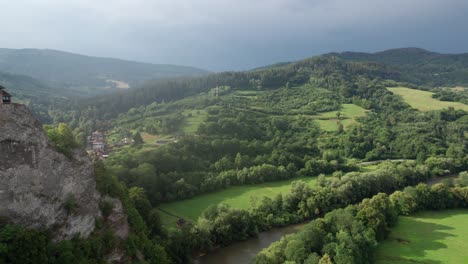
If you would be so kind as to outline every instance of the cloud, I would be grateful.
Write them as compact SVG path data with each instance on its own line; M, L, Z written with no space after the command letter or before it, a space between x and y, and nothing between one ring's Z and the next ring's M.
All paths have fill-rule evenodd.
M291 60L337 50L376 50L399 46L413 45L445 51L460 51L468 45L467 29L468 19L464 15L468 10L468 2L463 0L354 0L163 0L19 0L2 3L2 15L0 19L0 46L15 48L30 47L59 49L94 55L118 57L160 63L171 63L192 65L217 70L250 68L283 60Z

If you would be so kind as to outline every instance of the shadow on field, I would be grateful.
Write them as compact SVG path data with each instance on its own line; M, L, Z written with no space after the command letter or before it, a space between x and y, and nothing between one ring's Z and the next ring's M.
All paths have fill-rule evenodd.
M436 211L426 211L419 213L418 213L411 215L413 217L425 219L425 218L430 219L442 219L451 217L456 216L462 214L466 214L468 210L464 209L442 209L444 210ZM453 228L448 227L451 229Z
M252 191L258 189L261 194L261 189L266 189L276 187L275 183L270 184L267 183L259 188L257 185L234 186L218 192L200 194L195 197L164 204L158 208L163 213L177 219L180 217L192 222L196 222L201 213L206 210L209 206L216 205L223 203L226 204L226 201L239 197L243 197ZM261 196L256 198L248 198L251 200L257 200L259 203ZM212 194L217 193L217 196Z
M443 231L454 229L452 227L443 225L425 222L414 218L406 218L404 224L406 233L390 234L388 240L392 241L394 250L393 251L379 257L377 263L387 263L410 264L443 264L443 262L437 260L425 259L426 253L428 251L435 251L439 249L447 248L447 245L437 241L442 241L446 238L456 236L454 235ZM449 214L444 214L444 216L437 215L437 217L442 218L450 216ZM436 218L431 214L431 219ZM414 238L418 238L418 240L414 240Z
M273 198L280 192L284 194L291 188L292 182L300 180L311 186L314 184L316 177L297 177L290 179L279 181L237 186L231 186L221 190L199 194L194 197L187 199L161 204L158 208L169 213L170 214L182 217L186 220L196 222L202 212L212 205L216 205L221 203L228 204L232 207L237 208L248 208L254 203L259 204L265 195Z

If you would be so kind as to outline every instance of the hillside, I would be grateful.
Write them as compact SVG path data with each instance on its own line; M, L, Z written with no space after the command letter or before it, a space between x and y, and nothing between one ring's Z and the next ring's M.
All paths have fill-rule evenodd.
M421 63L433 59L438 58L443 55L438 53L418 48L400 48L398 49L392 49L374 53L354 52L347 51L340 53L331 53L331 55L338 56L345 59L349 60L358 61L371 61L380 62L386 64L398 65L413 64Z
M39 118L43 122L51 124L52 120L48 113L49 109L53 107L58 107L61 105L67 105L70 99L73 98L76 100L85 96L77 91L75 91L51 87L43 82L28 76L8 73L0 71L0 85L4 86L13 97L13 102L21 103L27 105L35 116Z
M78 93L76 93L62 89L53 88L48 86L41 81L25 75L13 74L4 72L0 72L0 85L8 88L9 92L13 95L15 99L24 100L29 101L27 100L34 99L37 101L50 97L62 97L74 95L74 96L78 96Z
M402 74L402 76L405 81L420 85L437 86L454 86L459 85L464 86L468 85L468 53L458 54L444 54L433 52L418 48L401 48L399 49L394 49L373 53L352 52L334 53L327 54L330 56L335 56L350 61L365 61L382 63L393 67L399 70Z
M104 58L87 56L54 50L26 49L0 49L0 71L16 74L26 75L34 78L40 80L50 86L64 88L92 94L110 89L125 89L130 87L134 87L148 80L184 76L192 76L206 74L207 71L191 67L172 65L143 63L110 58Z
M371 79L389 80L410 83L414 86L424 86L430 89L435 86L451 86L468 84L468 59L465 64L465 55L445 55L418 49L397 49L373 54L348 52L327 54L290 63L281 63L245 72L229 72L210 74L205 76L159 80L147 82L138 89L130 90L123 90L103 96L99 96L80 102L76 105L70 105L70 109L84 109L93 108L97 116L114 116L127 111L133 107L150 104L154 102L179 100L185 97L207 92L217 86L228 86L235 90L272 90L282 87L293 87L312 82L318 87L327 88L346 97L356 94L355 85L349 85L349 80L354 79L358 76ZM421 65L416 65L418 61Z
M327 89L345 96L350 96L358 91L348 84L360 77L387 79L399 81L401 73L384 65L370 62L348 62L335 57L319 56L278 67L242 72L227 72L198 77L163 80L149 82L138 89L122 91L81 101L78 105L70 105L70 109L81 110L93 108L95 115L101 117L105 115L112 117L125 112L132 108L150 104L156 102L177 100L202 93L208 93L213 87L228 86L235 90L273 90L283 87L294 87L313 82L314 86Z
M87 112L82 112L82 116L93 116L82 120L100 118L95 127L108 132L109 142L117 147L106 162L127 185L147 188L149 198L153 203L168 202L235 185L253 184L288 179L300 176L317 176L322 173L329 174L335 171L348 171L357 169L353 160L363 161L393 159L415 159L422 161L432 156L448 153L457 157L465 151L463 131L467 128L466 111L448 108L454 104L430 98L442 106L425 112L411 108L411 104L386 88L398 85L399 73L384 65L370 62L350 62L332 57L317 57L278 68L248 72L216 74L195 79L179 80L172 83L155 83L151 86L136 90L130 95L122 92L112 100L102 97L99 104L88 102L82 106ZM89 122L80 122L75 118L70 121L78 125L77 130L89 134ZM135 148L128 146L120 148L125 138L134 137L138 143ZM151 179L157 173L158 179ZM90 112L90 104L95 112Z

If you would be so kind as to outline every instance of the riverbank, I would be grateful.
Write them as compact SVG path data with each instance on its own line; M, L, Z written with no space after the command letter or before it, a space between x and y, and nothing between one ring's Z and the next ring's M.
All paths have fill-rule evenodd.
M249 239L245 241L237 242L226 247L218 249L203 256L199 257L194 260L194 264L231 264L248 263L263 249L267 247L272 243L279 240L282 237L286 235L298 232L305 224L298 224L279 228L275 228L265 232L260 233L257 237Z
M194 264L229 264L248 263L263 249L269 246L270 244L279 240L286 235L298 232L306 223L300 224L276 228L260 233L257 237L248 239L248 240L237 242L226 247L217 249L203 256L199 257L194 260ZM445 176L430 179L426 182L429 186L448 180L452 181L459 176L457 174L453 174Z

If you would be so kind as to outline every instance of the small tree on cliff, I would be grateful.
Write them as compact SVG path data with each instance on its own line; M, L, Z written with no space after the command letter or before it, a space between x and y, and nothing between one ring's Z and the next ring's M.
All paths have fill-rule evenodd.
M62 153L68 157L71 157L71 151L78 146L72 131L66 124L62 123L55 127L47 125L44 127L46 131L48 137L54 144L58 151Z

